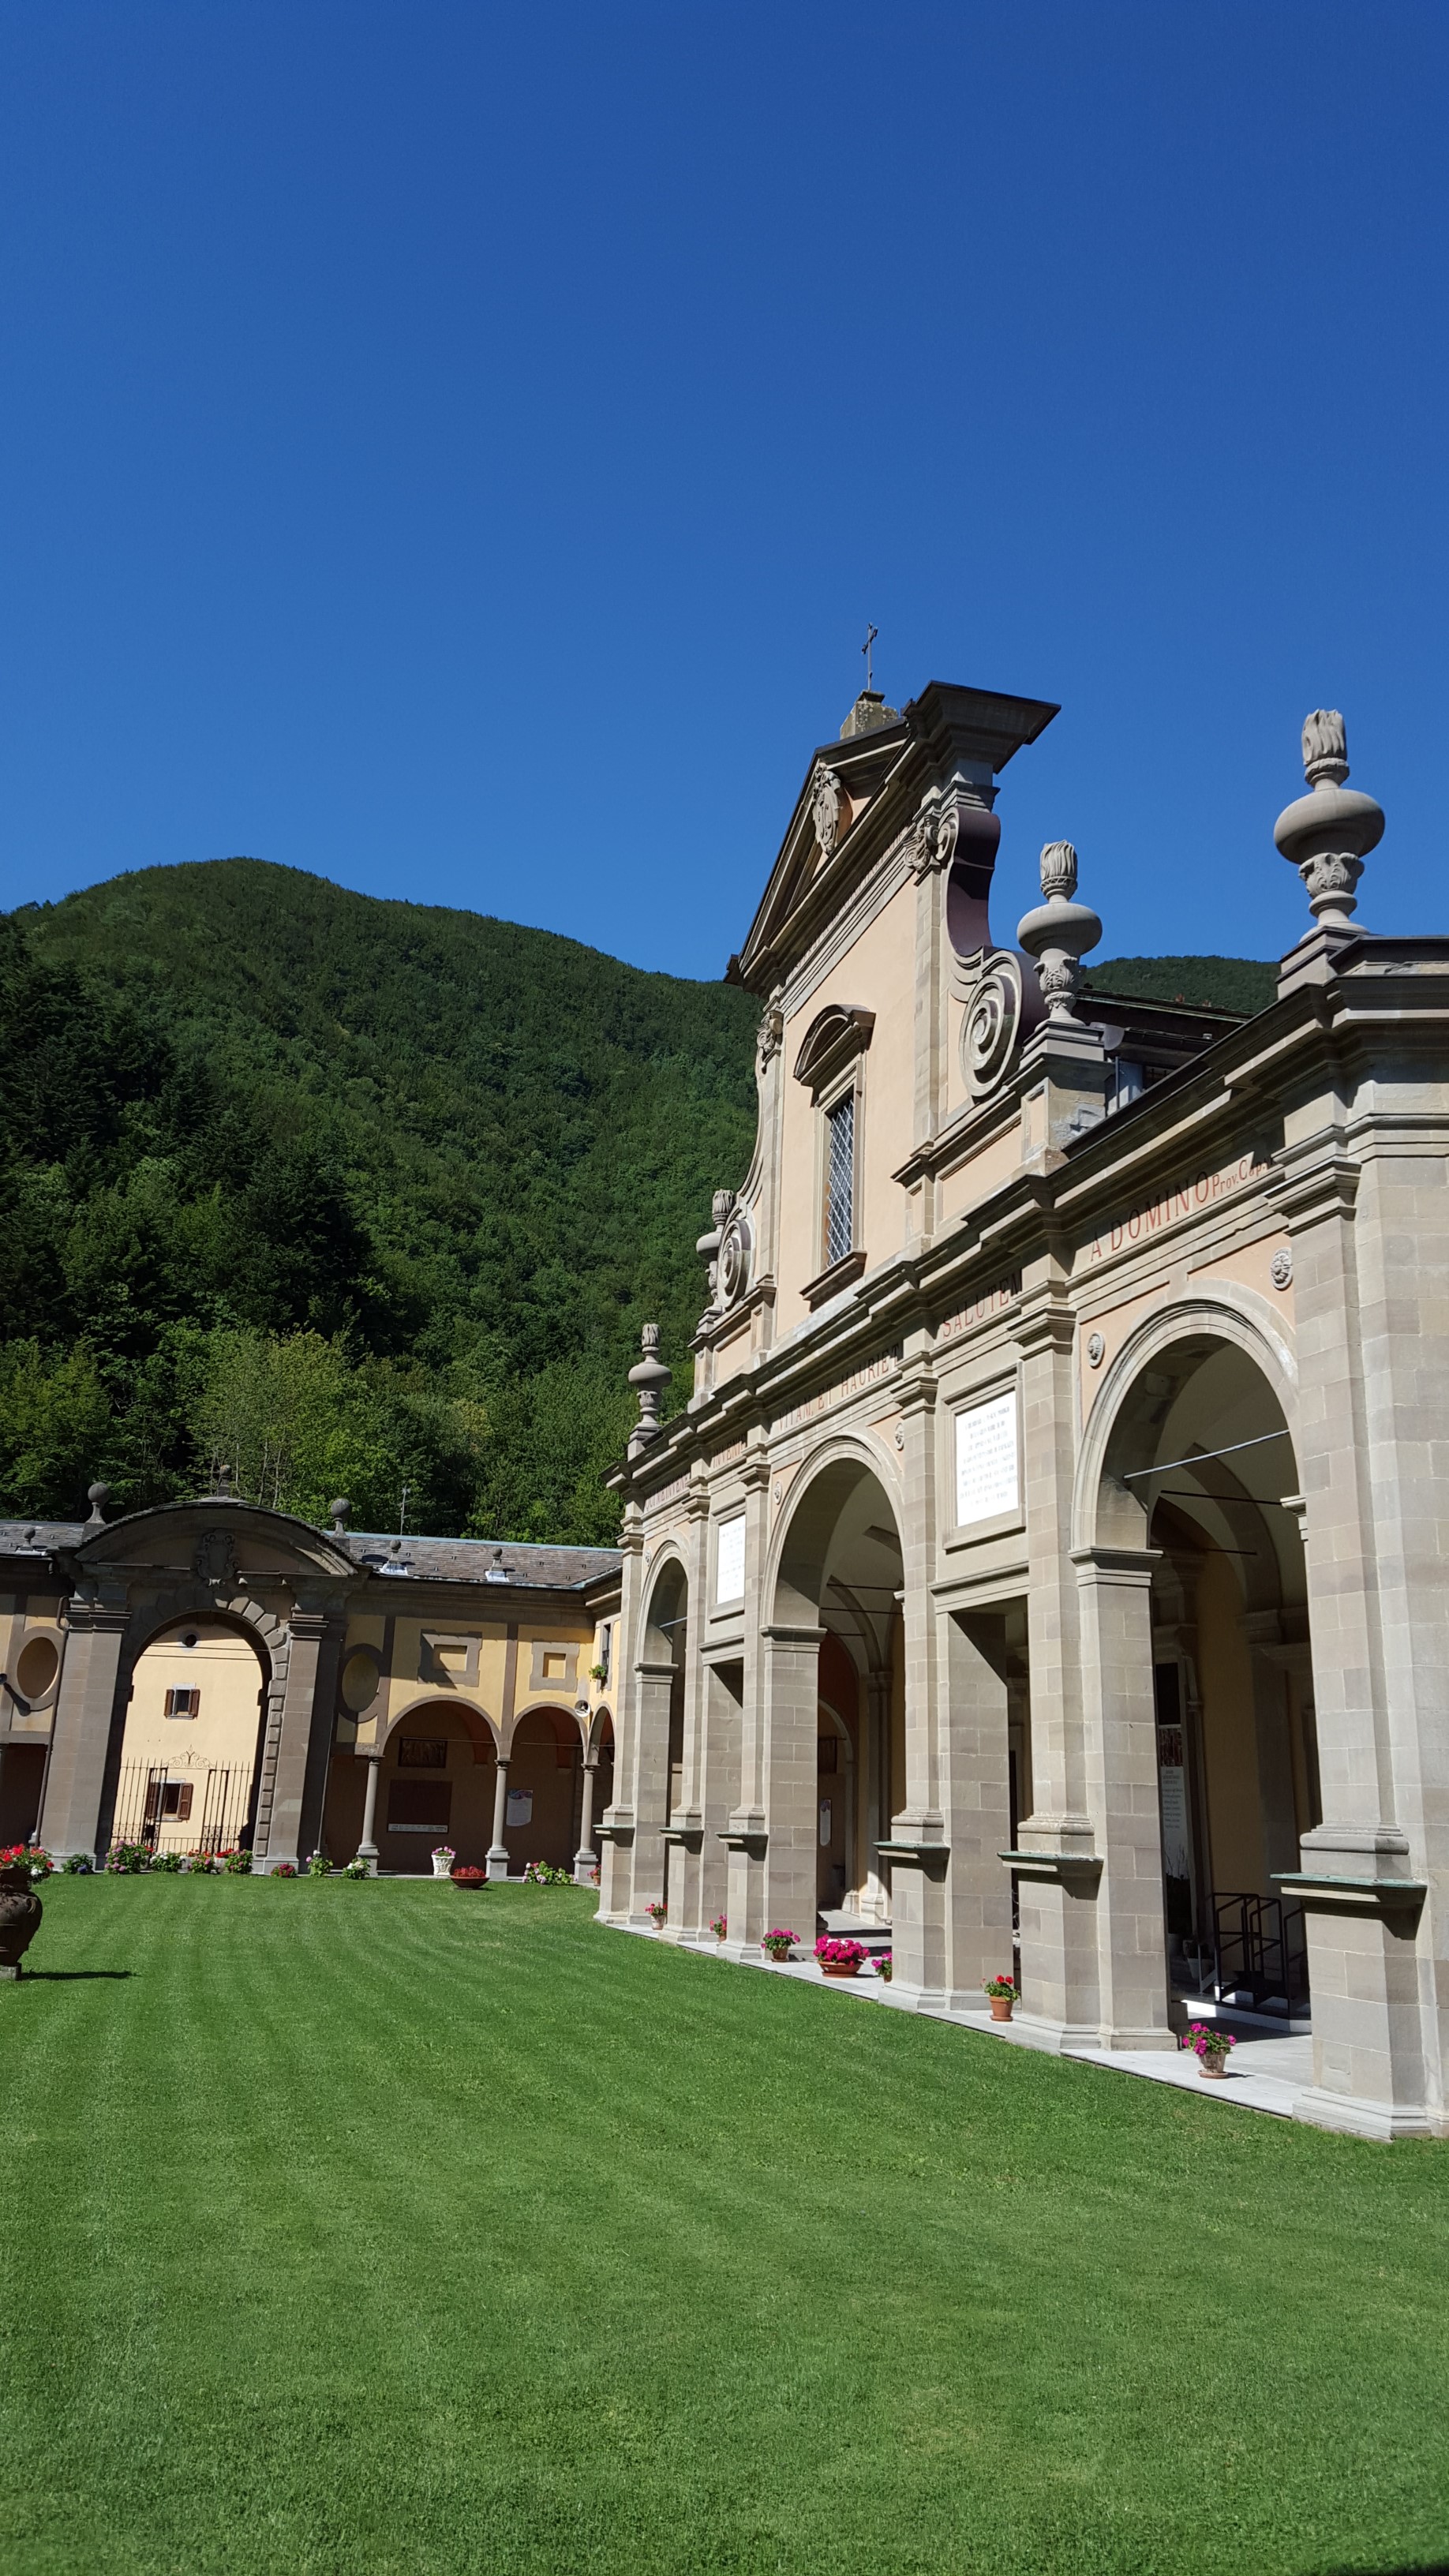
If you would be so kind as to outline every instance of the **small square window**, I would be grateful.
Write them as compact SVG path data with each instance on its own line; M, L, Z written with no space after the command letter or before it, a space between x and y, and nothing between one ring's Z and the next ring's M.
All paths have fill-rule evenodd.
M193 1719L199 1715L200 1691L198 1686L168 1688L165 1695L164 1715L168 1718Z

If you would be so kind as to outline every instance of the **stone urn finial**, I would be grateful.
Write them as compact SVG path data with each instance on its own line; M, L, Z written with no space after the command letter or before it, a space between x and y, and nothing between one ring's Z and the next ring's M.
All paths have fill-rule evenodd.
M329 1505L332 1533L339 1537L345 1536L350 1515L350 1500L340 1497L333 1499Z
M1319 709L1308 714L1302 729L1303 770L1311 792L1292 803L1278 818L1273 838L1281 854L1300 871L1315 919L1324 930L1342 936L1354 936L1350 917L1356 909L1356 891L1366 855L1381 839L1385 825L1383 810L1374 798L1343 785L1349 774L1344 718L1338 711Z
M1025 916L1018 925L1019 945L1037 960L1038 979L1053 1022L1076 1022L1076 996L1082 983L1081 956L1101 939L1102 923L1092 908L1073 900L1078 880L1077 852L1071 843L1063 841L1044 845L1040 861L1040 880L1045 903Z
M88 1497L90 1512L84 1527L87 1533L103 1528L106 1524L105 1509L110 1499L111 1489L105 1482L95 1482L88 1487Z
M636 1389L639 1403L639 1419L629 1440L628 1452L631 1459L636 1456L662 1435L659 1415L661 1390L671 1381L672 1372L659 1358L659 1326L648 1322L643 1326L641 1336L642 1359L628 1374L628 1383Z

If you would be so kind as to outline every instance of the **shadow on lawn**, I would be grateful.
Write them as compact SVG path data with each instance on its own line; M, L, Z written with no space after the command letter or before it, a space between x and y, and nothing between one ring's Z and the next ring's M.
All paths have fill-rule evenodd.
M123 1969L63 1971L26 1968L20 1982L27 1984L43 1981L59 1982L97 1980L128 1980L135 1972ZM1434 2576L1434 2572L1429 2570L1429 2576Z

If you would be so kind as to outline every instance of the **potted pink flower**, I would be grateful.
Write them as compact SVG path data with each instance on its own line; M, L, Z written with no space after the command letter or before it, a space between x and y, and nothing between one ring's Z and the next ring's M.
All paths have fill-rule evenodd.
M767 1957L775 1964L786 1964L797 1937L791 1929L776 1928L767 1932L762 1938L761 1946Z
M825 1976L842 1978L857 1976L868 1955L863 1944L851 1938L822 1937L815 1943L815 1956Z
M1190 2025L1182 2043L1183 2048L1198 2057L1200 2075L1220 2079L1225 2073L1227 2055L1236 2044L1231 2035L1216 2025L1206 2025L1198 2022Z
M875 1975L884 1982L892 1982L893 1955L889 1950L876 1954L874 1961Z
M718 1940L722 1942L727 1936L727 1916L723 1914L711 1921L710 1928Z
M1011 2022L1014 2003L1020 1999L1019 1989L1011 1975L1003 1973L986 1979L983 1990L990 2001L992 2020L999 2022Z
M447 1880L452 1878L456 1854L453 1848L445 1844L433 1848L431 1854L432 1872L435 1880Z
M657 1931L662 1929L667 1919L667 1901L657 1900L647 1904L645 1910Z

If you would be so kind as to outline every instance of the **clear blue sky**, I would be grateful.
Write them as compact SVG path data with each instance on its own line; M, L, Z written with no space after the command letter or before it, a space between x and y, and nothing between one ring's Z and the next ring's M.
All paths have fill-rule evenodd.
M1063 715L1004 781L997 936L1031 898L1040 842L1072 837L1111 953L1179 948L1277 954L1309 918L1270 827L1299 784L1298 725L1313 704L1345 710L1355 777L1389 812L1360 911L1377 928L1449 928L1441 848L1445 753L1445 222L1449 12L1436 0L1146 5L537 6L0 0L0 324L4 346L0 902L42 899L141 865L249 852L375 890L557 927L641 963L714 976L743 937L814 743L833 735L860 681L865 620L878 624L877 679L897 705L935 676L1061 700Z

